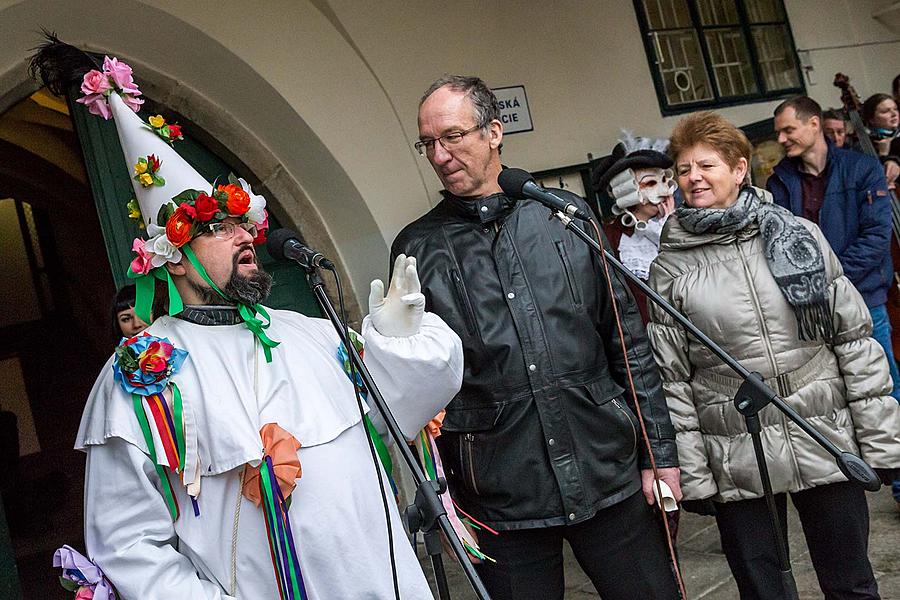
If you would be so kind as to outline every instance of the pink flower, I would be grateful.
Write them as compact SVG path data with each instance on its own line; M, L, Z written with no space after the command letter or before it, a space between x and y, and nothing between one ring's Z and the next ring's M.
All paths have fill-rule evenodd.
M130 267L132 272L144 275L148 274L152 266L151 262L154 254L145 250L145 242L139 238L134 238L132 249L137 255L131 263Z
M123 101L126 106L136 113L140 110L140 106L144 103L144 99L140 99L128 94L121 95Z
M111 77L115 85L123 94L141 95L133 79L133 72L130 66L114 57L104 56L103 71Z
M94 591L89 587L80 587L77 591L74 600L93 600L94 596Z
M110 119L112 115L106 97L102 94L96 93L98 94L90 94L76 100L77 103L84 104L88 109L90 113L101 117L106 120Z
M96 70L91 70L84 75L83 81L81 87L82 93L86 95L95 94L102 94L111 89L108 76L107 75Z

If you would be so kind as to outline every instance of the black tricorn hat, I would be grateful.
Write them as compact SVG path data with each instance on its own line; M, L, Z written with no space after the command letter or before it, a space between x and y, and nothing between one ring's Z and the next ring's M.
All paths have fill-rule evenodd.
M672 159L664 153L650 149L640 149L626 155L624 146L620 143L615 148L612 155L600 159L594 169L592 176L593 189L599 194L605 194L611 179L623 171L630 168L670 168L674 164Z

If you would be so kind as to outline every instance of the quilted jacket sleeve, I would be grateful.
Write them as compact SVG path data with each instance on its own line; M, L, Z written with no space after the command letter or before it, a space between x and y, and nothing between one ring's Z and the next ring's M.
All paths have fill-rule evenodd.
M840 263L818 228L814 226L812 230L822 248L829 277L833 324L835 333L833 348L846 389L846 397L854 427L854 431L862 456L873 468L888 468L900 466L900 406L891 395L892 383L884 351L872 336L872 321L868 310L860 294L844 274Z
M717 490L704 445L690 383L692 368L689 360L687 332L656 305L650 304L650 322L647 330L655 359L660 369L669 412L675 429L679 464L681 468L681 483L684 499L691 500L705 499L716 494ZM656 262L651 267L649 283L666 301L678 308L673 291L675 281L672 275Z

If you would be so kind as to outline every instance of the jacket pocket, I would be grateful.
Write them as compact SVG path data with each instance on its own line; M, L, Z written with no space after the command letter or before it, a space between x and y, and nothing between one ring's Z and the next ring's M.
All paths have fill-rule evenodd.
M458 308L462 314L466 330L469 335L474 336L476 332L476 326L474 312L469 302L462 279L459 272L455 269L450 269L449 274L451 282L451 287L455 296Z
M455 454L453 462L458 462L458 479L467 490L476 495L480 494L479 481L484 473L490 468L493 452L485 438L488 432L494 428L500 417L503 405L496 405L460 410L448 410L442 430L447 435L455 438Z
M606 439L599 442L607 447L607 451L614 455L623 456L631 456L637 451L638 433L639 426L636 416L623 400L622 393L623 389L606 377L586 385L589 398L600 410L598 417L610 421L604 428L608 433Z
M578 282L574 275L565 246L564 241L556 241L555 244L568 284L573 303L576 308L581 308L582 304L582 298Z

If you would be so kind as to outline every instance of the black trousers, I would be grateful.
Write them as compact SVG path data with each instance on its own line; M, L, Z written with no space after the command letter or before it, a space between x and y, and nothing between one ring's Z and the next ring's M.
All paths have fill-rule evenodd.
M879 599L877 585L867 554L869 527L869 513L864 490L848 482L820 486L791 494L792 501L798 512L814 569L826 600ZM724 552L739 589L741 600L778 600L786 597L782 588L776 548L764 498L716 504L718 526ZM785 494L776 494L775 499L785 539L787 535Z
M657 509L648 505L642 493L638 492L621 502L600 511L590 520L575 525L500 532L498 537L486 532L480 532L479 543L482 551L496 560L496 564L487 562L476 567L493 600L562 600L564 596L563 539L568 541L578 562L604 600L676 600L679 596L669 560L662 527L653 511Z

